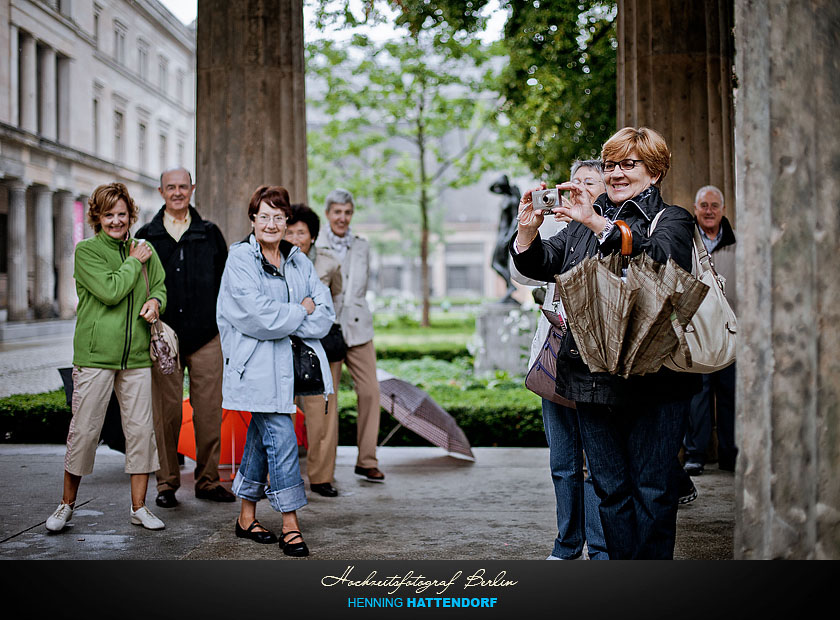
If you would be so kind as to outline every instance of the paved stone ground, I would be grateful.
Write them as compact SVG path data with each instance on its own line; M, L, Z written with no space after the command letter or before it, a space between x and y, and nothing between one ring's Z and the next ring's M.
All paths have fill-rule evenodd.
M72 344L73 337L71 333L47 338L35 338L22 341L0 342L0 397L16 394L39 393L61 388L63 384L57 368L72 366L73 353Z
M356 449L348 446L339 446L336 476L340 497L328 499L309 493L309 504L299 511L302 528L314 560L542 560L549 554L556 534L553 491L548 470L548 450L541 448L475 448L476 463L451 458L438 448L380 447L380 463L388 478L385 484L369 484L353 474ZM188 460L182 471L183 485L178 494L180 506L167 510L154 506L154 489L148 492L149 506L168 524L163 532L150 532L129 523L129 480L123 472L124 455L103 446L98 449L95 471L82 481L75 517L63 533L49 534L43 524L60 499L64 449L57 445L0 444L0 470L4 491L0 498L0 559L287 559L275 545L258 545L234 536L233 530L239 504L219 504L195 499L192 490L192 463ZM711 467L695 481L700 497L679 510L676 559L731 560L734 519L734 476ZM269 529L280 530L281 520L265 501L258 505L258 516Z

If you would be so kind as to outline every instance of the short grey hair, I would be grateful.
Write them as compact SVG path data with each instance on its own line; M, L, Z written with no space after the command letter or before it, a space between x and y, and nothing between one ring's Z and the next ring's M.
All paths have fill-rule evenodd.
M580 168L587 168L595 170L599 173L603 180L603 165L601 159L591 159L587 160L575 160L572 164L570 174L572 178Z
M182 166L178 166L173 168L168 169L161 172L159 182L159 188L163 189L163 182L162 180L164 175L171 172L182 171L186 172L188 174L190 185L193 185L192 178L191 174L189 170Z
M697 204L702 194L708 191L714 192L719 196L722 207L725 203L724 200L724 196L722 192L718 187L712 185L708 185L700 188L695 195L695 199L694 204Z
M345 189L338 188L331 191L327 196L325 200L325 210L328 212L332 204L340 204L349 203L355 211L354 199L352 193Z

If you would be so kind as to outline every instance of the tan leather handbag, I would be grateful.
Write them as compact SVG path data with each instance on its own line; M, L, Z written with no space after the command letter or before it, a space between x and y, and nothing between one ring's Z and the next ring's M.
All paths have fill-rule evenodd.
M709 287L708 293L685 329L685 338L689 354L685 354L685 347L679 347L665 360L664 366L674 371L706 374L719 371L735 362L737 326L736 316L725 296L725 279L715 272L697 224L694 228L692 274ZM651 234L664 209L655 216L650 228Z

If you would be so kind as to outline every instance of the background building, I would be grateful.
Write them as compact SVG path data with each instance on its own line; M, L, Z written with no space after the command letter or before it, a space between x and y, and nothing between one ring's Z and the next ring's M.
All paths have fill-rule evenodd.
M73 316L76 301L73 277L73 245L92 232L86 221L87 197L95 186L117 180L125 183L141 210L141 222L149 220L162 203L156 190L161 170L179 164L193 170L195 162L195 31L171 15L157 0L0 0L0 241L0 321Z

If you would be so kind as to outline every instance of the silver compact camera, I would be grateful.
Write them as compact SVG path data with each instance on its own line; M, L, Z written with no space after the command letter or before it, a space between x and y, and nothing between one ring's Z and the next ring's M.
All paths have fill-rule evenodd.
M543 215L547 215L551 214L551 209L561 205L559 191L555 188L552 189L540 190L532 192L532 199L533 209L535 213L538 212Z

